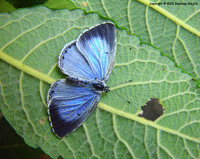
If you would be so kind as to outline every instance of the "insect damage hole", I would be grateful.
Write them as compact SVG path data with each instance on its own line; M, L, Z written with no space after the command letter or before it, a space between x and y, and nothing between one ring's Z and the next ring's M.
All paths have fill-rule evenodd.
M159 102L160 101L156 98L150 98L143 107L142 105L141 108L142 112L143 110L142 114L138 114L139 117L143 117L148 120L154 121L162 115L163 115L165 109L163 107Z

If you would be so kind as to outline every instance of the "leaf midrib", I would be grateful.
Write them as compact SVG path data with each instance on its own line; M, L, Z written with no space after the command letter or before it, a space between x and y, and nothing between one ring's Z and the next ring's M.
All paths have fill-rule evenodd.
M3 52L4 51L0 51L0 59L1 59L12 66L13 66L18 69L34 77L46 82L50 84L54 82L55 81L56 81L55 79L50 77L43 73L38 71L37 70L30 67L24 64L18 60L17 60Z
M200 140L197 139L186 135L179 132L166 127L160 126L162 125L157 125L156 122L149 121L145 119L129 113L121 111L122 110L117 109L105 104L100 102L98 105L98 107L106 111L112 113L110 114L115 114L125 118L130 119L139 123L150 126L157 129L157 130L161 130L175 135L189 140L198 143L200 143ZM56 81L56 79L50 77L46 74L40 72L24 64L18 60L17 60L1 51L0 52L0 59L1 59L12 66L32 76L50 84Z

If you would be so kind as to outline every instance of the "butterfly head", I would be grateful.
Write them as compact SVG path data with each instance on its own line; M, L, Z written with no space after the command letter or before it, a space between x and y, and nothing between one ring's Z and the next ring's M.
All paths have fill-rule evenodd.
M105 92L106 93L110 91L109 87L107 86L106 85L104 81L96 81L92 83L92 85L95 91L100 92Z
M107 86L104 87L104 92L106 93L110 91L109 87Z

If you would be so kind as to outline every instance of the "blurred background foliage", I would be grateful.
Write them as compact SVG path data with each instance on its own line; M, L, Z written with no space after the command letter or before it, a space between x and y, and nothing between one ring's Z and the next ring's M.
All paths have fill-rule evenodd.
M19 8L32 7L38 5L43 5L49 8L54 9L61 9L65 8L71 10L71 9L75 9L76 7L71 1L67 0L27 0L0 0L0 11L1 13L6 12L11 12Z
M27 159L25 158L34 159L50 159L50 157L44 153L41 149L36 149L32 148L26 144L22 138L22 137L19 136L12 127L6 120L2 115L0 110L0 113L0 153L0 159Z

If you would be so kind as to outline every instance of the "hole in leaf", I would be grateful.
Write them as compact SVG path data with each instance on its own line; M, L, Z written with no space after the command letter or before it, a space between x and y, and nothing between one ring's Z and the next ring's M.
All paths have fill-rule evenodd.
M163 114L164 110L163 106L160 104L158 99L156 98L150 98L144 106L141 106L141 111L142 109L143 113L138 115L140 117L144 117L145 119L154 121Z
M41 125L47 120L47 119L43 117L41 120L40 119L38 123Z

